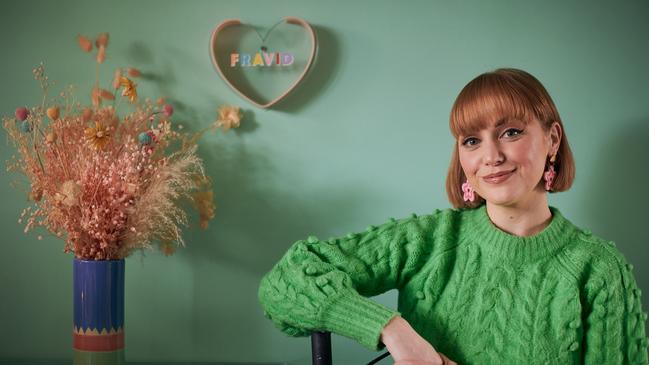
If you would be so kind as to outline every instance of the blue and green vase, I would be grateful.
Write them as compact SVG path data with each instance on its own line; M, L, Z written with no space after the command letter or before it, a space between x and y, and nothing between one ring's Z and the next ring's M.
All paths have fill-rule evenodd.
M75 258L73 266L73 298L74 316L73 339L73 365L119 365L124 364L124 284L125 260L81 260Z

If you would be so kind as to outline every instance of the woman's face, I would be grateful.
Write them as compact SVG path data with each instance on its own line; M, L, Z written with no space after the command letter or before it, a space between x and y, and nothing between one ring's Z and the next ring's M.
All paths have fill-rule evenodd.
M459 159L464 172L470 184L477 193L491 204L507 206L514 206L532 199L534 193L544 193L544 186L540 184L547 158L556 152L560 139L561 127L555 122L549 132L545 132L542 128L539 121L535 119L526 124L522 121L514 119L502 119L494 122L488 127L472 135L460 136L458 140ZM489 177L494 174L501 175Z

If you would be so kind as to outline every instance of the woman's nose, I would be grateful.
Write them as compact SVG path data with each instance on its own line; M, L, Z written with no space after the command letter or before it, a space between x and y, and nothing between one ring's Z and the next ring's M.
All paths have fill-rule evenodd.
M489 141L485 141L483 144L483 164L491 166L496 166L500 164L504 161L504 155L501 150L497 142Z

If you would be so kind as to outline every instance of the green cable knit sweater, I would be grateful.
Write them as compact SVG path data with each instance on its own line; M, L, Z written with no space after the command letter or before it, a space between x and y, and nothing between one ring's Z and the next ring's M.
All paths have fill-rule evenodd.
M427 215L395 220L335 239L320 240L315 237L297 241L261 281L259 297L267 315L279 329L291 336L305 336L314 330L325 330L351 338L372 349L383 349L379 334L392 317L399 314L439 351L461 365L478 364L648 364L645 325L647 314L642 308L639 291L631 267L613 244L575 226L554 207L550 207L553 217L551 223L540 233L527 237L514 236L497 228L487 216L486 205L473 209L446 209ZM398 312L367 298L395 288L399 290Z

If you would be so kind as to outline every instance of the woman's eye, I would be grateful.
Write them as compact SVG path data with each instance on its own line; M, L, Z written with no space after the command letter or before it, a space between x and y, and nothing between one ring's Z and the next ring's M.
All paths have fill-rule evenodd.
M477 143L477 139L472 137L464 140L462 144L465 146L472 146L476 144ZM476 143L471 143L471 142L475 142Z
M515 136L521 134L522 131L518 129L513 128L509 128L505 133L505 135L510 136Z

